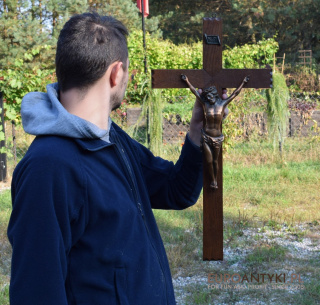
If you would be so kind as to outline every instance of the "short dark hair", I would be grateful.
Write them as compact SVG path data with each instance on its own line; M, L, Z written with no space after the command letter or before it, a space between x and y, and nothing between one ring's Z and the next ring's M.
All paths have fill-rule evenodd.
M92 85L103 76L110 65L114 62L119 61L123 62L123 69L127 69L127 63L128 53L127 42L128 30L120 21L110 16L101 16L95 12L75 15L66 23L61 31L58 39L56 57L56 73L59 85L59 89L63 92L73 88L86 89Z

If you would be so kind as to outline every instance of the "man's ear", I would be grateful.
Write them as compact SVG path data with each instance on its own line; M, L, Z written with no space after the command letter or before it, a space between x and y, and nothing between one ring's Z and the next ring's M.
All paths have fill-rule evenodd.
M117 85L120 80L122 79L122 75L123 69L122 70L123 63L121 62L116 62L111 66L110 83L111 88Z

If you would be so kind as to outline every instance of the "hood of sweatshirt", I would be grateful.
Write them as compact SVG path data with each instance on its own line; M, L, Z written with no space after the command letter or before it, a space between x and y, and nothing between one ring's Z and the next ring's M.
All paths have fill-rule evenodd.
M21 114L23 127L26 132L33 135L56 135L82 139L85 138L100 138L108 142L109 142L109 132L112 121L109 117L109 126L108 130L101 129L92 123L70 113L65 109L58 99L58 83L56 83L47 85L47 93L39 92L33 92L29 93L23 98L21 106Z

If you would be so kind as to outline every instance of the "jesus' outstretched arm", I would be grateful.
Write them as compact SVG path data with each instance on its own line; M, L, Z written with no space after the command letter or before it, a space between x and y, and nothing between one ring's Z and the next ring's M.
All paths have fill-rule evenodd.
M183 74L182 73L181 78L184 82L185 81L192 92L198 99L203 105L203 102L202 101L199 93L193 86L189 81L187 76Z
M249 80L249 76L246 76L243 80L241 84L230 96L230 97L225 100L224 101L224 105L227 105L238 95L245 84L248 83Z

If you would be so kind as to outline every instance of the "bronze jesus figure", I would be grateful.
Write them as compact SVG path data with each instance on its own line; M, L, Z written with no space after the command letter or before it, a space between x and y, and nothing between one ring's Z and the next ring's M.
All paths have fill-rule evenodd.
M213 86L208 88L203 89L201 93L198 92L189 81L186 75L182 74L181 79L187 83L192 92L203 106L205 121L204 127L201 131L202 135L201 140L201 148L205 155L205 158L209 167L209 172L211 180L210 187L217 190L218 158L224 137L222 133L222 122L224 114L224 111L227 106L240 92L243 87L249 80L249 76L246 76L239 87L226 99L221 99L217 91L216 87Z

